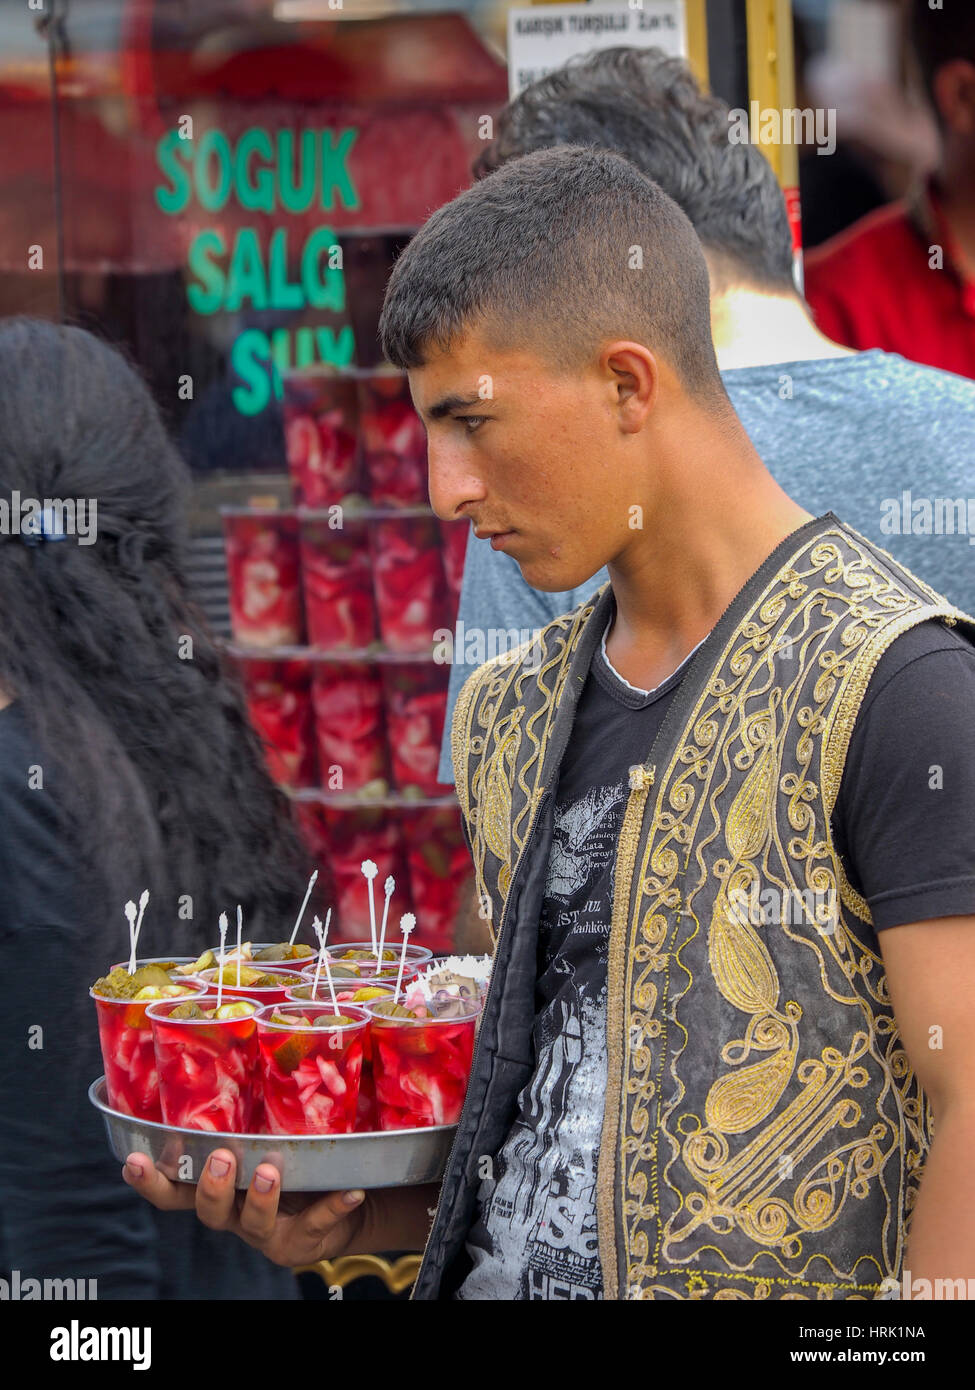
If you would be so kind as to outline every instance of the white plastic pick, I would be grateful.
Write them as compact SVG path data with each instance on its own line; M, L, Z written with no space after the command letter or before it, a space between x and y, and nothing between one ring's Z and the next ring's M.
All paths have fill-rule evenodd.
M384 947L384 941L390 900L395 887L395 881L392 875L388 875L384 884L385 899L377 957L376 975L380 974Z
M318 959L312 985L312 1001L316 1000L325 949L321 919L316 915L313 920L312 928L319 945Z
M237 904L237 938L236 943L237 965L237 987L239 988L241 984L241 962L242 940L242 910L241 905Z
M398 999L402 984L402 978L404 973L407 948L409 935L416 925L416 918L414 914L408 913L400 917L400 928L403 934L403 940L394 998Z
M222 1006L222 990L223 964L226 954L225 947L226 937L229 925L227 914L223 912L219 917L220 962L217 973L217 1010Z
M137 921L134 928L134 939L132 949L131 965L134 972L137 955L138 940L140 936L143 918L149 899L149 890L143 890L139 900L139 912Z
M294 944L298 931L314 885L318 876L318 872L316 869L310 877L306 892L289 940L289 944Z
M124 911L128 924L130 951L128 970L130 975L135 973L136 945L134 931L137 912L136 904L132 899L125 904Z
M361 862L361 871L368 881L371 941L372 949L375 954L377 942L374 894L373 884L378 872L378 865L370 859Z
M321 969L324 964L329 991L335 1013L339 1014L339 1007L330 970L326 949L327 936L331 914L331 907L327 912L324 927L319 918L314 919L313 927L320 946L320 951L312 988L312 999L317 1001L317 995Z

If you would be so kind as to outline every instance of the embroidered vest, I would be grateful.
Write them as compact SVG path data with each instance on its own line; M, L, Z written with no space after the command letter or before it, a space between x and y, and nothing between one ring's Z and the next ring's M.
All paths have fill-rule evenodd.
M829 828L849 741L870 676L889 645L910 627L935 617L975 634L975 623L831 514L790 535L739 594L693 660L645 763L630 770L631 789L617 851L609 953L607 1038L609 1069L597 1178L599 1246L606 1297L659 1299L868 1298L900 1273L908 1220L929 1142L930 1112L899 1039L868 906L846 880ZM509 888L543 793L555 784L568 729L563 704L574 704L609 612L608 584L585 604L547 625L538 639L481 666L464 685L451 726L455 776L473 853L477 886L502 934Z

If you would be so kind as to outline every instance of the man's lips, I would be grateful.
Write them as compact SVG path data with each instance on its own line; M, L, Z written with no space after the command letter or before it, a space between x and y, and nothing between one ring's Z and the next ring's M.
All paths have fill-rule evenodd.
M503 549L507 543L514 535L515 531L498 531L475 529L475 536L479 539L489 539L492 549L496 551Z

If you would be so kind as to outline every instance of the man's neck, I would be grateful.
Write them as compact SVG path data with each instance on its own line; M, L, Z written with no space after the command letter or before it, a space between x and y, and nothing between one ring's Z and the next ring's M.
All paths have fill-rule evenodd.
M967 151L946 149L941 169L934 179L934 189L940 209L953 241L955 254L962 262L961 268L968 278L975 278L975 178Z
M712 629L730 603L777 546L812 517L784 493L758 458L742 430L723 438L719 427L710 439L698 438L698 458L708 458L708 466L675 473L678 484L645 521L644 538L608 568L616 602L616 616L606 642L607 654L615 670L634 686L649 690L661 683Z
M765 293L738 287L713 296L711 303L712 335L719 367L723 370L805 360L831 358L851 355L850 350L835 343L819 332L799 298L790 294Z

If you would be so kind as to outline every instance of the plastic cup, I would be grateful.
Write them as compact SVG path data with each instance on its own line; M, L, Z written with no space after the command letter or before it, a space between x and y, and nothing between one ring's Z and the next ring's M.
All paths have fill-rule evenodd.
M97 994L93 988L88 992L95 1003L101 1049L105 1071L108 1102L112 1109L139 1119L158 1122L162 1119L159 1095L158 1072L153 1042L151 1022L145 1014L151 1003L164 1001L119 999ZM174 1003L203 994L206 987L197 979L173 980L185 988L186 994L175 997ZM180 958L166 957L157 961L137 960L137 966L172 961Z
M325 948L334 978L348 978L341 975L336 976L336 971L354 970L357 978L365 979L379 978L397 980L401 948L389 943L384 946L383 960L378 962L369 942L342 942ZM408 944L403 977L404 984L413 979L417 970L424 967L432 955L429 949ZM314 964L302 970L302 977L306 979L313 977ZM394 959L385 958L388 952L392 952Z
M313 950L312 954L283 960L273 960L257 961L253 959L241 963L245 968L258 968L268 973L299 973L317 958L317 951ZM271 946L279 946L286 943L251 943L252 952L256 953ZM215 956L219 956L220 946L214 946L209 948ZM233 949L228 945L227 949L229 953ZM236 964L232 960L230 964Z
M236 642L251 647L295 646L301 643L304 629L299 564L298 529L296 517L286 514L235 514L228 509L223 515L232 629Z
M383 1131L429 1127L458 1122L470 1074L479 1006L466 1006L452 1000L449 1015L406 1018L384 1016L381 1011L385 1000L361 1005L369 1017L379 1130Z
M178 965L191 964L199 957L193 956L185 956L168 955L152 958L141 957L136 959L136 969L149 965ZM111 970L118 969L128 969L129 962L127 958L109 967ZM180 977L176 977L176 981L179 982Z
M387 732L393 782L398 789L417 788L426 796L443 796L445 787L437 779L448 692L449 668L433 660L415 657L382 663L382 674Z
M355 1127L355 1132L374 1132L378 1127L372 1057L371 1028L367 1026L363 1041L363 1055ZM381 990L384 997L396 997L396 980L365 980L361 981L334 981L336 1001L341 1009L347 1004L359 1007L369 1001L355 997L362 992ZM289 991L289 1001L300 1002L312 999L313 979L309 981ZM331 997L323 972L314 1001L331 1006Z
M226 1134L255 1133L261 1111L261 1100L256 1012L242 1017L223 1019L177 1019L170 1017L179 1001L162 1001L148 1007L159 1074L159 1091L163 1122L177 1127ZM217 994L202 994L194 1000L205 1010L217 1007Z
M286 377L284 384L284 421L286 454L295 503L311 507L323 507L342 502L348 495L361 493L356 384L354 377L327 370L309 372L293 372Z
M338 961L329 951L329 964L335 985L352 980L362 983L375 981L386 981L395 985L398 969L398 962L383 961L377 971L374 957L367 961ZM303 968L300 973L303 981L308 982L313 980L315 972L315 964ZM324 966L320 980L326 981ZM410 967L407 963L405 975L410 975Z
M365 1036L369 1020L363 1011L350 1005L342 1007L342 1015L352 1021L321 1027L308 1026L300 1021L335 1017L331 1004L289 1003L260 1008L257 1021L266 1133L281 1135L352 1133L356 1117ZM294 1022L275 1021L271 1015L285 1016Z
M274 967L262 972L282 976L282 984L256 987L242 982L240 986L225 981L222 985L222 994L225 999L243 998L252 1000L259 1005L279 1003L285 1002L287 990L293 986L295 971L282 971ZM216 968L212 967L201 972L197 978L206 982L208 990L217 993ZM255 968L250 963L242 964L242 971L248 968Z
M318 759L323 785L327 784L336 768L340 770L342 791L355 792L371 785L379 791L382 782L388 791L388 764L384 724L383 688L378 669L367 663L316 661L313 666L311 691Z
M441 540L435 517L395 518L376 522L369 530L378 621L383 641L389 650L397 652L432 652L435 631L451 627L451 603L441 557Z
M364 460L369 479L370 497L373 503L382 506L424 506L428 503L426 434L422 423L413 407L406 373L384 370L360 378L358 384L359 418Z
M332 898L335 908L330 926L330 941L333 945L370 936L367 887L361 872L361 863L366 857L376 862L378 871L374 887L378 912L376 923L377 931L381 917L385 878L392 874L396 883L396 903L391 905L392 916L387 927L391 937L402 913L412 911L399 811L386 805L337 805L296 799L293 803L298 824L312 859L325 870L334 886Z
M348 520L340 530L332 528L327 521L303 519L301 527L300 553L309 644L326 651L367 648L376 638L376 621L367 523Z
M358 1006L362 1001L355 997L359 992L371 990L381 990L384 996L396 995L395 980L333 980L336 1001L340 1004L350 1003ZM313 979L313 972L310 972L308 978L288 991L288 1002L312 1001ZM331 996L323 968L314 1002L322 1004L330 1004Z
M448 588L455 604L459 601L465 564L467 543L472 529L469 521L449 521L441 520L439 524L443 545L443 563Z
M311 663L305 658L264 660L238 655L236 659L243 685L249 719L260 739L269 773L273 780L283 787L300 788L314 786L318 781L311 685L312 680Z
M423 926L423 940L438 955L452 953L457 925L462 908L462 898L470 867L470 854L464 837L459 806L454 804L440 807L421 807L405 809L401 812L403 832L407 855L410 892L414 912Z

